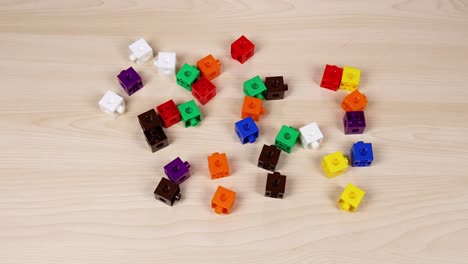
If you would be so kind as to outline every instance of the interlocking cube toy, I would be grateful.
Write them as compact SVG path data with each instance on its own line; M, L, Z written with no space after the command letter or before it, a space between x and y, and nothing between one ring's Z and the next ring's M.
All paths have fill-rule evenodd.
M301 142L304 148L308 149L312 148L313 149L317 149L321 146L320 145L323 140L323 135L321 131L316 123L311 123L299 129L301 136Z
M350 151L351 162L351 166L354 167L366 167L371 165L374 159L372 145L371 143L364 143L363 141L359 141L355 143L354 143Z
M119 75L117 76L120 84L127 94L130 96L143 87L143 83L141 78L137 72L131 67L127 69L122 71L121 71Z
M364 113L363 111L353 111L349 112L346 112L343 119L344 126L344 130L345 134L363 134L364 131L366 127L366 123Z
M359 85L360 81L360 70L356 68L350 67L345 66L343 69L343 73L341 81L340 89L346 90L347 91L351 91L351 92L357 89Z
M360 90L355 90L352 92L343 99L341 106L345 111L361 111L365 110L366 107L368 102L367 97L363 94L358 91Z
M156 199L170 206L172 206L176 200L180 200L181 198L180 189L179 185L165 178L162 178L154 192L154 195Z
M275 100L284 99L285 90L286 91L288 91L288 85L284 83L283 76L275 76L273 77L266 77L265 80L265 85L267 89L266 94L266 100Z
M180 113L178 108L173 100L170 100L156 107L156 109L162 121L164 127L167 128L181 121L181 113Z
M248 96L260 98L260 99L264 100L265 98L263 94L265 93L267 89L260 76L256 76L244 82L243 89L244 94Z
M176 53L174 52L159 52L158 55L157 60L154 61L154 65L160 75L169 76L169 75L173 75L175 74L176 64Z
M259 135L259 130L253 119L249 116L235 123L235 132L242 144L250 143L254 143L258 137Z
M231 44L231 57L236 60L240 62L241 64L245 63L248 59L254 55L255 47L255 45L249 40L244 36L241 36L240 38L235 41Z
M341 195L339 200L338 202L338 206L342 209L349 212L354 212L358 207L365 194L365 191L349 183Z
M178 84L189 91L193 90L192 89L192 84L198 79L200 74L199 70L195 67L185 63L177 73L176 75L177 83Z
M179 105L178 108L181 115L181 117L185 127L196 126L201 122L202 118L201 114L194 100L189 101Z
M221 62L213 57L210 53L209 55L201 59L197 62L197 67L200 71L203 78L204 76L207 80L211 80L215 78L220 75L221 71Z
M285 191L286 181L286 176L282 175L278 172L275 172L271 174L268 174L267 179L265 191L265 196L273 198L278 198L283 199Z
M212 99L216 94L216 86L210 81L204 77L202 77L192 85L192 95L203 105L204 105Z
M152 49L146 41L142 38L140 38L129 46L130 53L129 57L130 61L135 62L140 65L143 64L152 58L153 58L153 51Z
M224 177L229 176L229 166L226 154L225 153L221 153L215 152L216 153L212 153L212 155L208 156L208 162L209 170L211 175L211 179L216 179Z
M348 167L348 162L347 158L343 156L343 154L339 151L332 153L325 156L324 157L321 165L327 177L330 178L335 177L345 172Z
M273 145L270 146L264 145L258 160L258 167L274 172L280 157L281 152L282 151Z
M164 171L170 180L178 184L180 184L186 180L190 177L190 165L188 162L184 162L178 157L172 161L165 166L164 167Z
M292 149L294 146L298 138L300 133L295 128L288 126L283 125L280 130L275 140L275 146L284 151L288 153L291 153Z
M167 136L164 132L163 128L160 126L158 126L145 131L144 132L145 138L153 153L160 150L165 147L169 145Z
M229 214L233 205L235 201L236 196L236 192L230 190L219 185L213 197L211 202L211 206L215 211L218 214Z
M107 91L104 95L100 100L98 104L100 108L102 111L111 115L114 117L118 117L121 114L125 112L125 103L122 97L111 91Z
M335 91L337 91L340 87L341 82L343 74L343 69L338 67L334 65L328 65L328 63L325 67L322 79L320 86L323 88L329 89Z
M160 118L154 109L151 109L143 113L138 116L139 123L143 131L149 130L162 125Z
M262 105L263 101L261 99L253 97L247 96L245 96L241 113L241 118L245 118L248 116L252 117L254 121L259 121L260 117L260 116L265 114L265 109Z

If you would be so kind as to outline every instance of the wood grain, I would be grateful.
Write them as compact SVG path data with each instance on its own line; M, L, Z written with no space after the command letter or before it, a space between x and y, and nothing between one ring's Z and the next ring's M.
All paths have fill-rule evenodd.
M468 144L468 73L468 2L464 0L246 1L185 0L179 1L9 0L0 2L0 67L2 91L0 106L0 263L360 263L468 263L468 216L466 163ZM176 85L174 78L163 78L155 73L151 63L136 67L127 60L127 46L138 37L145 37L156 51L176 51L179 63L193 63L210 52L222 61L224 73L213 82L219 87L217 98L201 108L204 118L199 128L185 128L180 124L167 130L171 146L153 155L147 147L137 122L136 115L172 98L178 103L191 99L191 95ZM290 155L283 154L277 169L288 176L285 200L263 198L266 172L254 166L262 145L271 144L282 123L298 127L313 121L320 123L326 138L320 151L308 151L298 145ZM339 105L345 93L328 91L317 86L325 63L356 66L362 69L362 89L371 101L367 109L368 131L360 136L343 136L341 124L342 111ZM285 100L265 102L267 113L259 124L261 136L257 144L239 145L233 130L233 123L238 120L242 101L242 82L256 75L284 75L290 89ZM338 150L348 152L351 144L358 140L373 142L376 160L372 168L351 168L345 175L328 180L321 171L320 160L323 155ZM143 76L146 86L130 98L125 96L129 111L115 120L98 111L97 102L107 89L124 95L115 78L119 71L133 65ZM178 155L192 164L193 177L182 185L183 199L172 208L155 200L152 193L163 172L161 167ZM349 181L368 191L362 205L354 215L340 211L335 205L342 189ZM237 191L238 198L230 216L218 216L208 207L211 197L218 184ZM258 45L254 58L242 65L229 58L229 44L243 33ZM214 181L209 180L206 157L214 151L227 153L233 172L232 176Z

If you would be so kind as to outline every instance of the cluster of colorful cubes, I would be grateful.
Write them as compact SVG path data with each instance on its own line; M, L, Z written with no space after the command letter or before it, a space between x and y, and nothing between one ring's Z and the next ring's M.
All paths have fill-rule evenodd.
M281 152L291 153L296 143L299 139L305 149L319 149L324 137L318 125L313 122L297 129L291 126L283 125L278 132L273 145L263 145L258 161L258 167L268 170L265 187L265 196L282 199L285 195L286 177L276 170ZM288 87L282 76L267 77L263 80L258 75L244 82L243 87L244 98L239 121L234 124L235 133L242 144L257 142L260 133L257 123L266 112L263 101L284 99ZM177 84L190 92L200 104L205 105L216 96L216 86L212 81L221 74L221 62L210 54L198 60L195 66L185 63L176 73L176 52L160 52L153 64L160 75L175 75ZM185 127L197 126L202 120L201 112L194 100L177 105L173 100L169 100L137 116L147 143L153 153L169 145L169 141L164 130L181 121ZM367 97L358 90L361 71L356 68L346 66L342 68L326 64L320 86L333 91L342 90L350 92L342 101L341 106L345 111L343 122L344 134L363 134L366 127L364 112L368 102ZM190 164L178 157L163 167L167 179L162 177L154 192L155 199L171 206L181 198L180 184L190 178ZM349 160L338 150L323 157L321 167L328 178L336 177L348 170ZM372 144L359 141L352 145L349 156L352 167L366 167L371 165L374 159L373 155ZM219 185L212 199L211 206L217 214L229 214L236 198L236 193ZM229 162L226 154L216 152L208 156L208 169L212 180L230 176ZM349 183L338 200L339 207L347 211L356 211L366 192ZM144 86L141 76L130 66L117 75L119 83L127 95L131 96ZM231 57L243 64L255 54L255 45L246 36L242 36L231 44ZM142 38L129 45L129 59L140 66L154 57L153 48ZM122 97L109 90L98 103L103 111L116 117L125 111L125 103Z

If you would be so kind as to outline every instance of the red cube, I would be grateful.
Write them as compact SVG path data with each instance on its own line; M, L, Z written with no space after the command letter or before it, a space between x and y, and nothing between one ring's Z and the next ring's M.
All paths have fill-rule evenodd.
M176 105L173 100L170 100L156 107L156 109L162 120L163 124L164 127L167 128L181 121L181 115Z
M241 36L241 37L231 44L231 55L233 59L237 60L242 64L255 54L254 53L255 45L249 40L244 36Z
M327 64L325 68L324 72L320 86L324 88L329 89L335 91L339 89L341 82L343 73L343 69L333 65L329 65Z
M195 98L203 105L204 105L213 98L216 94L216 87L214 84L204 77L202 77L192 85L192 93Z

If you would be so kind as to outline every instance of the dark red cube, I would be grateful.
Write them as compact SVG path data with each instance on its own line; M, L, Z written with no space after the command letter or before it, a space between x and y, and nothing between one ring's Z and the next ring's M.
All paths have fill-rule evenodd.
M181 121L181 115L174 101L170 100L156 107L156 109L162 121L165 128L167 128Z
M195 98L203 105L204 105L213 98L216 94L216 86L210 81L204 77L202 77L192 85L192 93Z
M254 55L255 45L249 40L244 36L242 34L242 36L231 44L231 57L236 60L237 60L242 64Z
M335 91L339 89L341 82L343 73L343 69L333 65L326 65L323 75L322 80L320 85L321 87Z

